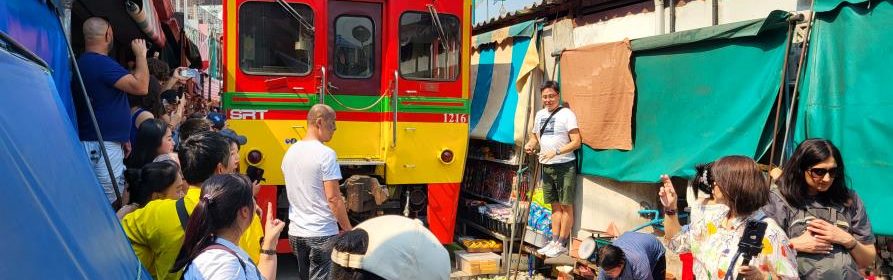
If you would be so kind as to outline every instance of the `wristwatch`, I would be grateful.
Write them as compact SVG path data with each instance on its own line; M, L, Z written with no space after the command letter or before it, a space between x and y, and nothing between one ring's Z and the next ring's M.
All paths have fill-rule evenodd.
M275 256L277 255L277 251L274 249L261 249L260 252L262 254L268 255Z

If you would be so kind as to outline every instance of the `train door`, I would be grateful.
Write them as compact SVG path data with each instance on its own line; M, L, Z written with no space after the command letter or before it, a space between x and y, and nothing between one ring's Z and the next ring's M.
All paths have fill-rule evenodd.
M342 1L329 1L328 6L328 70L327 80L329 95L325 102L339 111L339 129L332 142L341 160L368 160L381 161L383 152L381 126L388 103L381 97L386 88L382 88L381 64L382 50L382 5L377 3Z

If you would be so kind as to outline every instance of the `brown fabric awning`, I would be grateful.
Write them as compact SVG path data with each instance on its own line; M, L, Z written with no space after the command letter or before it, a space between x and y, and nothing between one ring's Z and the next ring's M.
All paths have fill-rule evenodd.
M629 39L624 41L594 45L563 51L560 62L562 96L577 116L583 143L594 149L613 149L628 150L632 149L632 117L635 92L635 85L630 65L632 52Z

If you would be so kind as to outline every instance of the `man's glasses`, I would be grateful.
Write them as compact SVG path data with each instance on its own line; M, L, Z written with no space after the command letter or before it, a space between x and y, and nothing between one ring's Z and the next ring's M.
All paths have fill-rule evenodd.
M822 178L826 175L828 175L831 179L836 178L838 170L837 167L833 167L835 168L810 168L808 171L811 176L815 178Z

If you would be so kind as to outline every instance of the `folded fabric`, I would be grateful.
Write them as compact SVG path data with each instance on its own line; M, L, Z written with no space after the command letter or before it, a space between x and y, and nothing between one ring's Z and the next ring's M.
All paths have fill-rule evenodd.
M563 51L560 62L561 90L562 96L577 117L583 143L594 149L611 149L628 150L632 149L632 118L635 93L635 85L630 65L631 51L629 39L624 41L594 45Z

